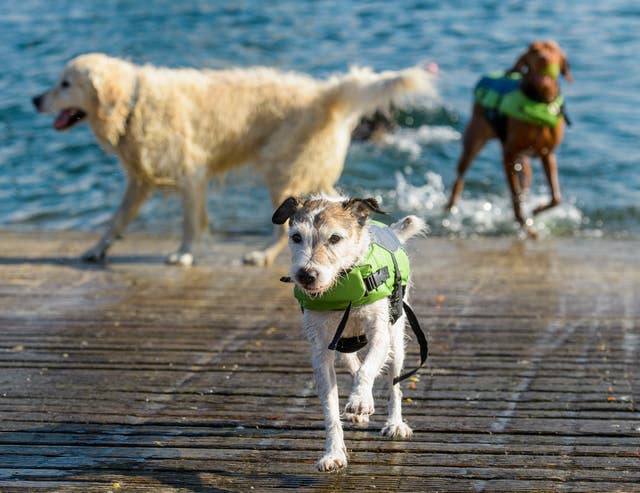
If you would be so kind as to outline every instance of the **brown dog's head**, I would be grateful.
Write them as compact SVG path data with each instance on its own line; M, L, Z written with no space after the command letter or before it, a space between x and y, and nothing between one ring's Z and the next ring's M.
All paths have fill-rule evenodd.
M559 91L558 76L562 75L568 82L572 82L573 78L569 70L569 63L564 53L556 42L552 40L542 40L531 43L526 52L521 55L509 72L520 72L523 76L524 89L536 99L547 102L553 101L557 96Z
M120 136L124 130L125 122L129 109L129 103L135 80L133 65L127 62L98 53L93 53L79 56L68 62L56 84L48 91L33 98L33 104L40 113L58 113L53 125L55 129L62 131L73 127L80 122L87 121L91 124L98 138L116 146Z

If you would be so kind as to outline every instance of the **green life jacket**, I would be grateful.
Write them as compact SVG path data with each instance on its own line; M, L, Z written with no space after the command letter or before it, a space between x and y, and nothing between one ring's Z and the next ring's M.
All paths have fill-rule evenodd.
M489 110L496 110L497 112L534 125L555 127L563 117L563 107L564 101L561 95L550 103L536 101L526 96L519 88L522 75L518 73L510 73L496 72L483 77L474 88L474 99L482 107Z
M294 295L299 302L303 310L344 310L350 305L354 307L362 306L393 295L398 286L407 286L410 270L409 260L406 252L392 230L384 224L372 221L369 226L371 237L371 245L363 260L358 265L341 275L336 284L320 296L310 297L296 285L294 289ZM397 264L401 279L396 279L396 271L395 264ZM398 292L396 296L402 301L402 292Z

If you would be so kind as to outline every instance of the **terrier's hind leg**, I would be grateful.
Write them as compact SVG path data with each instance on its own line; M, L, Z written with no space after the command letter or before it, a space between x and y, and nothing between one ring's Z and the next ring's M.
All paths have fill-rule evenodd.
M404 342L404 331L405 317L403 316L392 326L391 345L392 356L388 380L389 378L389 390L388 417L384 427L381 431L381 435L402 439L411 437L413 432L407 423L403 421L401 405L402 405L402 394L399 383L393 385L393 380L401 374L403 366L405 353Z

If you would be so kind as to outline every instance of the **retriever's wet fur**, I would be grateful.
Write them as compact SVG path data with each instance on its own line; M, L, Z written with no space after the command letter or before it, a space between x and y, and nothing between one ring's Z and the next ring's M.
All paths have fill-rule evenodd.
M208 178L251 161L267 183L273 205L278 205L288 196L322 192L331 194L341 173L352 131L361 116L411 91L431 89L430 74L417 68L377 74L365 69L353 69L347 74L326 80L318 80L305 75L264 68L217 70L172 69L146 65L142 66L103 54L91 53L71 59L53 89L33 99L38 110L47 113L62 112L55 125L60 130L70 128L80 121L87 121L102 148L118 155L127 175L127 188L121 205L112 218L105 234L83 257L89 260L102 260L113 242L133 219L145 199L157 188L177 190L181 194L184 208L183 238L179 249L168 257L168 262L189 265L193 261L192 244L207 223L206 196ZM245 255L245 261L258 264L269 264L286 244L286 233L280 232L275 243L266 249Z

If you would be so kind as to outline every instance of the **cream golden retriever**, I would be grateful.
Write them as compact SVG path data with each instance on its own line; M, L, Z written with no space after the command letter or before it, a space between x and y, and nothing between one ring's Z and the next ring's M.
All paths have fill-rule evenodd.
M97 244L82 256L87 261L102 261L114 241L134 218L144 201L157 189L173 189L181 194L184 215L182 241L178 250L167 257L167 263L189 265L193 262L192 245L207 224L206 195L209 178L245 163L253 163L267 184L274 208L288 197L320 192L331 194L342 170L351 132L361 116L411 92L433 92L432 75L420 68L374 73L365 69L353 69L347 74L324 80L267 68L216 70L172 69L147 65L141 66L103 54L93 53L79 56L68 62L55 86L32 101L39 112L58 113L53 126L58 130L67 130L81 122L87 122L101 146L108 152L117 154L126 172L127 182L125 194L106 231ZM287 232L276 231L277 240L266 249L245 254L245 262L262 265L270 264L287 243Z

